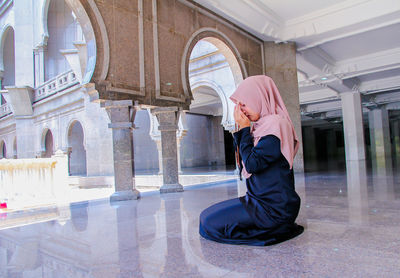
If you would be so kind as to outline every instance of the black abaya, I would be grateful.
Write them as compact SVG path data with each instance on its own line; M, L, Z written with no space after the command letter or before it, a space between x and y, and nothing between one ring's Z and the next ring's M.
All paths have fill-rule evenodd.
M289 166L287 161L280 151L280 139L271 134L261 138L254 148L253 139L250 133L250 128L244 128L234 134L235 142L239 147L241 157L248 173L253 174L246 180L247 192L245 196L217 203L206 209L201 213L199 230L201 235L208 239L223 243L255 245L271 245L294 237L303 232L303 227L294 223L300 209L300 199L295 191L293 170Z

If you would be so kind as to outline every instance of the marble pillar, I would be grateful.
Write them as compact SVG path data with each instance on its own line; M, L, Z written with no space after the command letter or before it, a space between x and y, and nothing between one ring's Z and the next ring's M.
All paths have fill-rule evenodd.
M277 85L294 126L297 135L300 142L300 146L294 161L293 169L297 172L304 172L303 149L302 145L303 143L301 129L300 107L298 85L296 58L296 44L292 42L286 43L264 42L265 70L265 74L271 77Z
M362 107L361 100L359 92L347 92L341 94L341 102L342 108L343 122L345 145L345 151L346 161L364 161L365 164L365 146L364 133L363 122Z
M153 137L153 140L155 140L157 148L158 154L158 159L159 169L158 174L161 175L163 174L163 170L162 155L162 150L161 139L161 135L159 139L154 139Z
M304 157L307 161L307 165L310 166L310 165L314 165L317 159L316 145L314 128L310 126L306 126L308 127L304 127L304 135L303 142L304 150L303 148L304 153Z
M368 114L369 120L370 137L371 147L371 156L374 174L386 175L387 170L390 170L392 166L391 148L390 135L389 117L388 112L385 108L372 109Z
M34 57L35 77L35 86L37 87L44 83L45 81L45 62L44 60L47 47L46 45L41 45L34 49Z
M333 129L329 129L331 130L327 130L327 151L328 159L331 160L336 158L336 149L337 151L336 142L336 131Z
M182 172L181 163L181 154L180 156L181 144L182 138L177 138L177 157L178 169L178 173L180 174L184 173Z
M158 128L161 133L162 160L163 168L163 184L160 189L161 193L175 192L179 192L183 191L183 186L179 184L178 167L177 142L176 134L178 127L178 107L159 107L157 108L151 109L151 113L156 116L159 124Z
M347 190L347 195L349 214L349 222L355 224L363 224L368 223L369 219L368 208L369 207L368 202L367 176L366 165L365 161L361 160L352 160L350 161L346 161Z
M135 128L133 123L135 115L135 110L131 100L122 100L118 101L105 101L102 105L106 110L109 116L111 122L108 127L112 129L113 147L114 171L115 189L115 193L110 197L110 201L118 201L134 199L138 199L140 195L139 191L135 189L134 175L135 177L134 164L133 137L132 130Z
M400 120L396 120L392 122L392 128L393 146L393 156L395 160L396 164L396 167L400 167Z

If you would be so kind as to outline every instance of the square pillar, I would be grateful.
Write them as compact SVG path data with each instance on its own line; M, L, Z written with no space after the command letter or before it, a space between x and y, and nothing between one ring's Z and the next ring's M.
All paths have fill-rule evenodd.
M390 137L390 133L389 118L388 111L384 108L372 109L368 114L369 120L370 135L371 147L371 156L372 160L373 170L375 174L379 174L386 175L387 170L392 168L391 146Z
M366 165L365 161L359 160L352 160L350 161L346 161L347 190L347 195L349 214L349 222L356 224L363 224L368 223L369 219L368 212L369 203L368 205L368 187Z
M47 46L45 45L41 45L34 49L34 57L35 77L35 87L39 86L45 82L45 57Z
M141 196L139 192L135 187L134 177L135 175L134 162L133 139L132 130L135 128L133 123L135 115L135 111L131 100L122 100L118 101L107 101L101 104L106 110L109 116L111 122L108 126L112 129L113 147L114 171L115 189L115 193L110 197L110 201L121 201L126 200L137 199Z
M343 117L343 122L345 145L345 150L346 162L358 160L359 161L363 160L365 163L365 146L364 135L363 120L361 98L359 92L347 92L341 94L342 113Z
M395 160L396 164L396 168L400 166L400 120L396 120L392 122L392 128L393 146L393 156Z
M303 144L301 128L300 104L299 99L296 56L296 44L293 42L284 43L264 42L264 58L265 74L272 78L277 86L293 123L300 144L299 149L294 160L293 168L295 172L304 172L303 148Z
M307 167L314 166L316 165L317 159L316 145L314 128L310 126L307 126L302 129L304 129L303 136L303 151L305 162L307 163Z
M158 128L161 133L161 138L163 178L163 184L160 189L161 193L175 192L179 192L183 191L183 186L179 184L178 167L177 142L177 138L176 133L178 129L178 107L160 107L158 108L151 109L151 113L156 116L159 124Z

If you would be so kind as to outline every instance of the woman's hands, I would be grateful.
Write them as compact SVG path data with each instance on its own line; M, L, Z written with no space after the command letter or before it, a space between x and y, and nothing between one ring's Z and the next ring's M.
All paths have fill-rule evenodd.
M250 121L247 116L243 113L240 107L241 105L240 101L235 107L234 112L234 119L236 123L239 127L239 129L245 128L246 127L250 127Z

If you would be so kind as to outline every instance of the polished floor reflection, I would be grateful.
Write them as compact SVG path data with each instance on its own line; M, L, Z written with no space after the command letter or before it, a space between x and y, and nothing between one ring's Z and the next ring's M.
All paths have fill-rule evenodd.
M200 212L211 204L243 194L243 184L231 181L218 184L188 187L184 193L169 194L147 193L138 201L121 202L111 205L105 201L85 202L53 210L28 211L23 213L2 215L0 221L0 277L22 277L59 278L102 277L106 278L121 277L400 277L400 177L395 174L375 176L366 175L365 166L353 165L348 169L348 174L339 173L296 175L296 189L303 200L298 222L307 229L296 239L273 246L257 247L224 245L203 239L198 235L198 218Z

